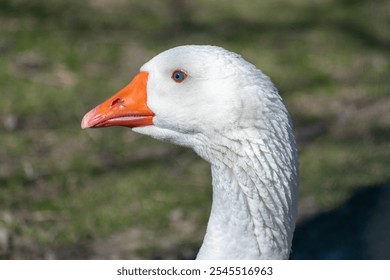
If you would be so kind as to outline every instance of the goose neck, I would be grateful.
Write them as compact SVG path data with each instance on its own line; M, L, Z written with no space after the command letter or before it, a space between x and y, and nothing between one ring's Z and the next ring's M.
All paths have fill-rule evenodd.
M293 184L297 174L283 170L274 170L282 164L288 164L289 162L278 162L277 157L270 157L265 148L260 145L246 144L241 143L240 154L234 153L232 149L222 155L217 152L211 157L222 159L211 163L213 191L211 211L204 242L198 255L197 259L287 259L289 255L295 222L297 185Z

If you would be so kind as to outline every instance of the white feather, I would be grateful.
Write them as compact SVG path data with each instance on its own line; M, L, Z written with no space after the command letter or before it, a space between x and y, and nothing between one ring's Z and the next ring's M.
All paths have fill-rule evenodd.
M213 197L212 208L204 242L197 257L199 259L285 259L289 257L297 210L298 186L298 169L297 150L291 120L280 96L270 79L254 66L236 54L215 46L182 46L161 53L144 65L140 70L149 72L147 105L155 114L152 126L134 128L134 131L148 135L158 139L193 148L201 157L210 162L212 171ZM189 76L183 83L175 83L171 78L171 73L176 69L183 69Z

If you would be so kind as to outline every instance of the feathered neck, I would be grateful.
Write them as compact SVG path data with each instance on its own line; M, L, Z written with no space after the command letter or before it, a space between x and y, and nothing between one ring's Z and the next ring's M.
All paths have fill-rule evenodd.
M213 138L203 139L204 145L195 149L199 154L211 163L213 190L213 199L211 212L206 234L202 247L197 257L199 259L287 259L289 256L294 228L297 209L298 181L298 167L295 142L290 121L283 127L270 123L264 131L253 132L242 130L237 133L225 133L221 135L213 134Z

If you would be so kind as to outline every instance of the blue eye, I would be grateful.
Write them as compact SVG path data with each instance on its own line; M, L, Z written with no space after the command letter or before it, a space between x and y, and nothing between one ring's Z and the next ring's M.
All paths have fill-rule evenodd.
M180 70L174 70L172 74L172 78L175 82L180 83L184 81L187 77L188 76L184 71Z

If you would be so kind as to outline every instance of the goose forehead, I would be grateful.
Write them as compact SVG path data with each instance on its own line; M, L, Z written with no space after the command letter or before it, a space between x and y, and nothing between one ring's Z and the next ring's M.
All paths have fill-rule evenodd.
M178 68L188 69L194 71L211 71L215 70L220 71L226 71L235 59L240 61L241 57L222 48L211 46L181 46L162 52L150 60L141 67L141 71L148 71L169 69Z
M230 53L228 51L220 47L211 46L191 45L186 46L181 46L170 49L165 51L161 53L154 58L159 59L167 59L171 60L180 59L180 60L184 59L196 60L206 58L213 58L215 59L224 54Z

